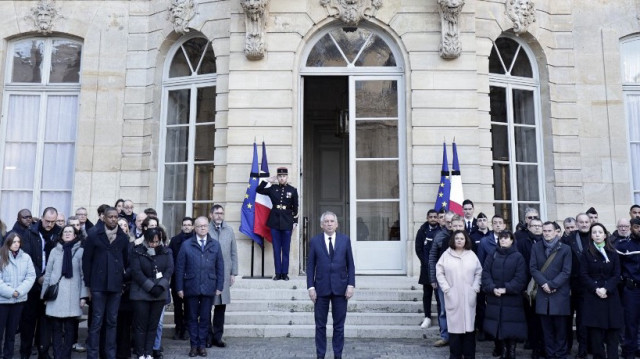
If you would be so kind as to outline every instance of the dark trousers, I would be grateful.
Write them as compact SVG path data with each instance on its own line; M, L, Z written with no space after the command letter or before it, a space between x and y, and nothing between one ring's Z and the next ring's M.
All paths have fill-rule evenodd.
M222 339L224 328L225 317L226 305L219 304L221 305L215 305L213 313L212 325L209 329L209 338L211 338L213 342L220 342Z
M133 315L133 333L135 352L137 356L148 355L152 355L154 343L161 314L164 307L164 300L158 301L136 301L132 301Z
M434 290L430 283L423 285L423 308L425 315L426 318L430 318L432 314L431 308L432 304L433 292Z
M484 292L480 291L477 295L476 299L477 301L476 305L475 322L475 329L480 333L484 333L483 328L486 306L486 296Z
M210 296L198 295L200 296L190 296L185 298L186 307L188 315L188 327L191 347L204 348L206 345L206 341L208 330L211 320L211 309L214 297Z
M594 328L590 327L588 330L588 339L591 344L593 359L618 359L619 329L608 329ZM604 346L606 343L606 356Z
M540 315L540 322L541 322L544 339L544 343L547 359L566 359L568 353L566 335L567 333L566 328L568 321L567 316L558 316Z
M92 321L89 330L89 335L87 355L87 359L98 359L99 353L100 332L104 322L105 328L105 336L104 351L107 359L112 359L116 358L116 329L119 303L120 305L121 292L97 292L91 292L92 298Z
M640 320L640 288L636 288L630 289L626 287L623 290L623 295L622 300L624 312L624 321L625 327L624 340L622 348L623 357L631 356L635 355L635 352L638 348L638 332Z
M16 331L22 315L23 309L25 302L10 304L0 304L0 341L4 342L2 349L3 358L9 359L13 358Z
M176 290L172 289L171 292L174 308L174 316L175 330L177 334L181 334L186 331L187 325L187 321L185 315L185 300L178 295Z
M525 314L525 318L527 322L528 336L529 343L532 349L537 352L540 352L544 345L542 333L542 329L539 316L535 311L535 301L531 305L526 298L523 298L523 306Z
M125 310L119 309L117 317L116 334L116 358L121 359L127 359L131 357L132 339L132 327L134 312L129 308ZM104 347L104 334L101 334L101 347ZM104 356L104 349L102 349L101 356ZM102 333L104 333L104 325ZM128 292L124 294L128 294Z
M77 318L73 317L63 318L49 317L53 334L53 350L55 359L71 359L71 354L72 346L74 343L74 328L77 322Z
M344 343L344 325L346 317L348 301L344 294L336 295L332 295L326 296L318 296L314 308L315 325L316 329L315 333L316 351L318 357L324 357L326 353L326 326L328 317L329 305L331 304L333 324L333 330L332 345L335 358L342 355Z
M464 356L464 359L475 359L475 350L476 346L475 333L473 332L469 332L462 334L449 333L450 359L462 359Z
M273 249L274 253L274 260L275 274L287 274L289 265L289 256L292 230L281 230L271 229Z
M567 331L567 353L570 354L573 343L573 324L574 314L575 314L576 333L576 337L578 344L578 354L587 354L587 339L588 333L587 328L582 323L584 300L584 295L581 291L572 289L571 302L570 300L571 310L571 314L568 318Z
M46 346L47 350L49 347L49 343L41 343L40 336L47 338L49 332L45 324L46 319L44 302L40 299L41 285L34 285L29 292L25 306L29 310L23 310L19 326L20 326L20 351L21 355L31 355L32 348L34 344L34 338L38 338L36 345L38 345L38 349L41 350L40 346Z

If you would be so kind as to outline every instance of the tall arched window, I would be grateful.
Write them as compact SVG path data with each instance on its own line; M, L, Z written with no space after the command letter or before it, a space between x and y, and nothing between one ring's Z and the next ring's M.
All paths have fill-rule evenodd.
M524 219L524 210L528 207L534 207L543 215L544 209L541 205L543 198L543 161L541 145L539 98L539 84L536 66L529 48L518 39L507 37L500 37L495 41L489 58L490 104L495 213L503 215L507 223L512 223L512 230L519 219Z
M640 36L633 36L622 41L621 45L622 77L625 110L629 131L630 160L632 185L631 190L634 204L640 204Z
M82 43L66 38L33 37L14 41L9 44L5 77L0 144L1 177L0 188L0 218L7 223L13 223L19 210L23 208L31 209L35 215L46 207L51 206L68 215L71 211L73 182L75 170L75 144L77 132L78 99L80 90L80 80Z
M163 114L162 121L158 195L162 204L159 213L169 233L178 233L182 217L206 215L213 202L213 188L216 99L216 68L214 52L210 41L200 36L191 36L174 45L170 51L165 69L163 83Z

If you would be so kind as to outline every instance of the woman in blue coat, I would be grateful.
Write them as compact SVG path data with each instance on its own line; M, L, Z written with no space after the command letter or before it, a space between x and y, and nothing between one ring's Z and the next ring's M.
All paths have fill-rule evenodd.
M482 276L482 289L486 294L486 308L483 326L484 331L495 339L496 345L495 356L511 359L515 358L516 341L527 339L527 325L523 305L522 294L526 286L526 266L524 258L516 249L514 234L508 231L502 231L498 237L498 246L493 255L487 256L484 264Z

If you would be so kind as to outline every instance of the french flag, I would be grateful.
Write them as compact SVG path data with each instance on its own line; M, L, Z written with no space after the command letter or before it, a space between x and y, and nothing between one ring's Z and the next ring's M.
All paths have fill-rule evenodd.
M270 229L267 225L267 221L272 208L272 204L271 200L268 196L256 193L255 202L255 212L254 233L266 239L267 241L272 242L272 238ZM262 145L262 157L259 178L268 178L270 175L268 165L265 142L263 140Z
M458 159L456 143L453 141L453 163L451 175L451 187L449 201L449 210L459 215L463 216L464 214L462 204L464 200L463 188L462 184L460 168Z

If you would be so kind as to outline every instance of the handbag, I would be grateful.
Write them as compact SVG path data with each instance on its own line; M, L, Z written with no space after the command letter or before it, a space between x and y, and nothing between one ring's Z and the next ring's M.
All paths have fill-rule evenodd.
M533 301L534 301L537 294L538 285L537 284L534 278L531 278L530 282L528 284L526 289L525 294L526 295L530 305L532 305ZM543 266L541 269L541 272L544 273L547 269L551 263L557 253L557 249L548 257Z
M49 285L45 291L43 295L43 301L53 301L57 298L59 286L59 283L62 278L62 276L61 276L57 283L52 285Z

